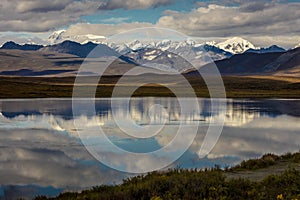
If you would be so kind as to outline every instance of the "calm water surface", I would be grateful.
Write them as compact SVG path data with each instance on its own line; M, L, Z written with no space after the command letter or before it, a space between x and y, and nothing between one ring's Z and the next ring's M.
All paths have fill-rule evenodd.
M74 122L83 126L94 127L95 130L100 127L104 130L108 138L116 145L125 150L136 153L145 153L158 150L168 144L175 135L179 125L193 126L196 121L198 125L198 133L191 146L178 160L167 167L196 168L211 167L217 165L222 167L234 165L245 159L255 158L269 152L277 154L299 151L300 147L300 100L240 100L230 99L226 101L227 109L219 107L218 112L212 111L209 99L198 99L201 109L198 113L194 112L182 112L177 100L173 98L135 98L130 101L130 106L125 106L124 99L114 99L114 107L112 108L110 99L97 99L95 104L96 116L85 112L86 101L80 100L81 115L72 116L72 100L66 99L4 100L0 100L0 199L14 199L20 197L32 198L37 195L56 195L63 191L76 191L102 184L112 184L119 183L125 178L134 174L116 171L100 163L87 151L79 137ZM225 118L225 124L220 138L210 153L202 159L199 155L199 151L209 123L218 120L222 114ZM137 139L125 134L114 121L113 115L126 126L129 119L140 126L147 126L150 122L156 126L164 125L159 133L150 138ZM109 148L101 153L115 162L116 153ZM161 104L165 111L151 109L152 104ZM142 161L140 165L154 165L158 163ZM122 170L130 170L131 165L124 165ZM129 113L126 114L125 110L129 108Z

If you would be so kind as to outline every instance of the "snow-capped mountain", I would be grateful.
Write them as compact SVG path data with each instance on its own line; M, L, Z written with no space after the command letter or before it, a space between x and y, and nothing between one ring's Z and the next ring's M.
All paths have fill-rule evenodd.
M210 67L213 60L218 60L214 63L222 74L238 75L261 74L274 74L294 76L299 76L300 68L299 62L300 54L300 49L298 48L283 51L280 47L274 46L259 49L254 53L244 53L232 56L232 54L214 46L198 43L190 40L186 41L170 41L166 40L147 43L137 41L129 43L136 47L134 51L125 44L116 44L110 43L110 46L103 44L95 44L91 42L85 44L81 44L73 41L65 41L58 44L45 46L37 45L20 45L13 42L6 42L0 49L6 53L1 53L3 65L16 70L3 71L2 75L19 75L26 76L30 75L34 76L45 72L38 72L36 75L33 66L39 62L31 63L27 56L37 57L41 60L41 63L45 63L45 71L49 71L53 66L57 67L59 62L49 66L49 60L46 55L53 55L49 52L59 55L62 53L68 58L66 54L70 54L69 59L76 59L70 62L70 66L67 66L68 62L64 61L68 68L73 66L72 71L79 65L78 60L86 58L93 49L94 51L90 58L101 58L104 66L107 60L116 60L118 57L120 62L116 62L113 69L107 74L112 75L119 75L129 70L133 66L140 66L138 73L150 73L149 70L153 73L168 73L177 72L185 73L189 72L193 73L193 68L206 67ZM11 60L18 63L10 66L9 64ZM23 63L22 56L26 57L27 61ZM124 51L124 55L119 53ZM27 67L24 63L28 63ZM38 50L38 53L33 52Z
M108 45L116 51L127 56L132 58L142 65L150 65L154 68L158 68L165 71L169 71L171 69L180 72L182 72L189 69L193 66L197 68L215 60L219 60L230 57L232 54L216 47L194 41L189 39L184 41L174 41L168 40L156 41L148 42L148 43L135 40L132 42L125 44L114 44Z
M222 42L215 45L217 47L233 54L238 54L243 53L249 49L258 49L253 44L246 40L242 38L238 37L234 37Z
M98 44L102 43L105 38L104 36L98 35L89 34L83 35L68 35L66 32L66 30L60 30L55 32L49 36L48 40L50 44L55 44L60 43L67 40L74 41L83 44L89 43L90 42Z
M66 40L74 41L82 44L86 43L91 42L99 44L99 43L103 43L109 46L117 51L122 54L137 50L144 48L156 48L160 49L164 51L168 51L176 49L180 49L183 50L187 48L193 47L197 48L204 45L213 46L231 54L239 54L244 52L250 49L257 49L252 43L242 38L238 37L234 37L222 42L218 43L214 41L198 42L191 39L187 39L186 41L180 41L182 42L168 40L156 41L152 41L148 42L136 40L129 42L125 42L121 44L116 44L112 42L108 43L105 40L105 36L89 34L85 35L71 35L64 30L60 30L55 32L47 39L51 44L60 43ZM224 57L217 56L216 60ZM212 59L215 60L215 58Z
M294 47L295 48L296 48L300 47L300 43Z
M54 32L48 37L48 41L52 44L58 43L63 41L61 40L64 40L63 33L65 33L66 30L59 30Z
M126 46L133 50L137 50L142 48L146 48L148 46L144 44L138 40L135 40L131 42L126 44Z
M256 49L251 43L241 38L233 38L222 43L217 44L215 41L200 42L189 39L182 41L173 41L169 40L155 41L144 41L136 40L129 42L120 43L106 42L102 40L105 38L91 35L79 36L68 36L64 30L58 31L52 34L49 39L54 43L67 39L72 41L76 41L82 44L88 41L95 43L103 43L122 55L124 55L133 59L139 64L143 65L147 65L157 69L161 69L168 72L170 69L181 72L189 70L192 66L198 68L206 64L217 60L221 60L232 56L232 54L243 52L250 48ZM101 40L96 40L100 38L104 38Z
M138 64L143 66L152 68L167 72L182 72L193 67L188 61L177 54L159 49L155 48L156 49L148 48L143 48L129 53L125 55L135 60Z
M212 41L200 42L192 39L188 39L179 41L170 40L152 41L136 40L129 42L120 42L116 43L112 42L107 42L103 36L89 34L85 35L69 35L64 29L53 33L49 38L49 42L56 44L61 41L69 41L61 43L58 47L54 45L45 47L41 50L48 51L54 50L63 53L70 53L84 58L90 52L92 48L100 44L123 56L131 63L132 63L169 72L184 72L189 70L194 67L199 68L214 61L222 60L226 58L230 58L234 54L241 54L245 52L263 53L276 52L285 52L286 50L275 45L267 48L259 48L254 46L251 42L239 37L235 37L219 43ZM77 42L79 44L72 43L71 41Z
M125 44L108 43L107 43L102 43L105 44L119 53L123 55L131 52L133 50L130 48Z

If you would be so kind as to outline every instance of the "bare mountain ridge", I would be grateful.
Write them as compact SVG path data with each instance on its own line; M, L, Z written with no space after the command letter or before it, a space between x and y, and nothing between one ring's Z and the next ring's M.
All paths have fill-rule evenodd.
M300 48L296 48L285 52L260 53L248 52L241 54L234 55L230 58L217 61L215 63L219 70L221 74L226 75L273 75L296 76L300 76ZM200 69L204 70L212 66L212 64L207 64ZM192 74L195 72L188 72L188 74Z

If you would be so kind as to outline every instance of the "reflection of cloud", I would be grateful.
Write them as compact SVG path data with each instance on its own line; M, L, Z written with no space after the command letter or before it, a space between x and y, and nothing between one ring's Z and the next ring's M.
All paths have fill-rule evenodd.
M264 116L259 118L259 120L256 120L251 122L246 125L245 126L245 127L250 128L254 128L273 129L284 130L291 131L295 131L300 130L300 122L298 117L293 117L285 115L279 115L281 116L274 117L270 117Z
M4 185L33 184L44 186L48 186L50 185L59 188L67 188L72 189L88 187L101 184L110 183L113 181L120 181L120 177L124 176L102 166L98 166L96 161L89 154L83 146L75 139L70 138L68 135L54 131L39 129L22 129L18 128L18 129L1 130L0 139L1 152L0 157L0 184Z
M120 152L102 151L101 150L98 152L100 156L103 156L101 160L101 161L106 163L108 165L119 170L137 173L140 172L148 172L148 170L159 170L161 165L159 164L163 163L166 163L173 158L172 156L168 157L164 156L160 156L148 154L147 156L137 158L137 156L133 154L126 154L126 156Z
M299 143L300 139L299 129L292 128L291 130L287 129L284 126L281 130L280 125L270 128L267 123L266 126L262 126L261 122L258 122L255 126L255 120L250 127L225 127L221 136L218 142L208 157L236 156L239 157L240 161L242 160L260 156L266 153L273 153L279 155L283 154L287 152L292 152L299 151L300 147ZM192 149L196 150L200 146L193 146ZM290 126L296 125L296 123L290 123ZM289 122L285 120L281 123L289 123Z

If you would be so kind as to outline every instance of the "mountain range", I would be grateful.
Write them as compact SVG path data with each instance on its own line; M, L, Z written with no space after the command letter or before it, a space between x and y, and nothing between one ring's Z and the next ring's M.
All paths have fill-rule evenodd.
M89 56L89 58L96 57L100 55L106 59L114 57L118 58L120 62L126 63L130 65L140 66L157 70L163 73L176 72L184 73L189 72L194 68L208 67L214 61L222 74L233 74L237 75L258 74L275 74L294 75L299 73L298 69L299 65L299 47L291 50L286 50L280 47L273 45L267 48L258 48L248 41L239 37L235 37L220 43L213 42L199 43L193 40L177 41L166 40L151 42L144 42L137 40L127 43L108 43L100 42L94 43L90 41L81 43L67 40L60 43L44 46L40 45L28 44L20 45L13 42L7 42L1 48L2 61L5 62L5 51L11 50L15 50L31 52L30 54L45 54L49 53L64 54L70 55L69 57L75 56L83 59ZM57 41L61 37L63 32L50 36L51 39ZM92 56L90 52L97 47ZM89 37L100 38L100 36Z
M261 48L256 47L250 42L240 37L234 37L227 40L218 43L214 41L203 42L199 42L191 40L184 41L178 42L177 41L165 40L157 42L143 42L136 40L129 42L125 42L121 44L117 44L111 43L107 45L121 53L127 53L128 51L141 49L142 48L159 48L165 51L166 50L174 48L181 48L186 46L190 46L197 47L205 45L212 46L230 54L235 54L242 53L249 49L254 49L258 50ZM90 34L84 35L70 35L64 30L60 30L56 31L49 36L48 41L51 45L52 44L60 43L66 40L71 40L83 44L90 42L97 44L105 43L105 37L100 35L94 35Z

